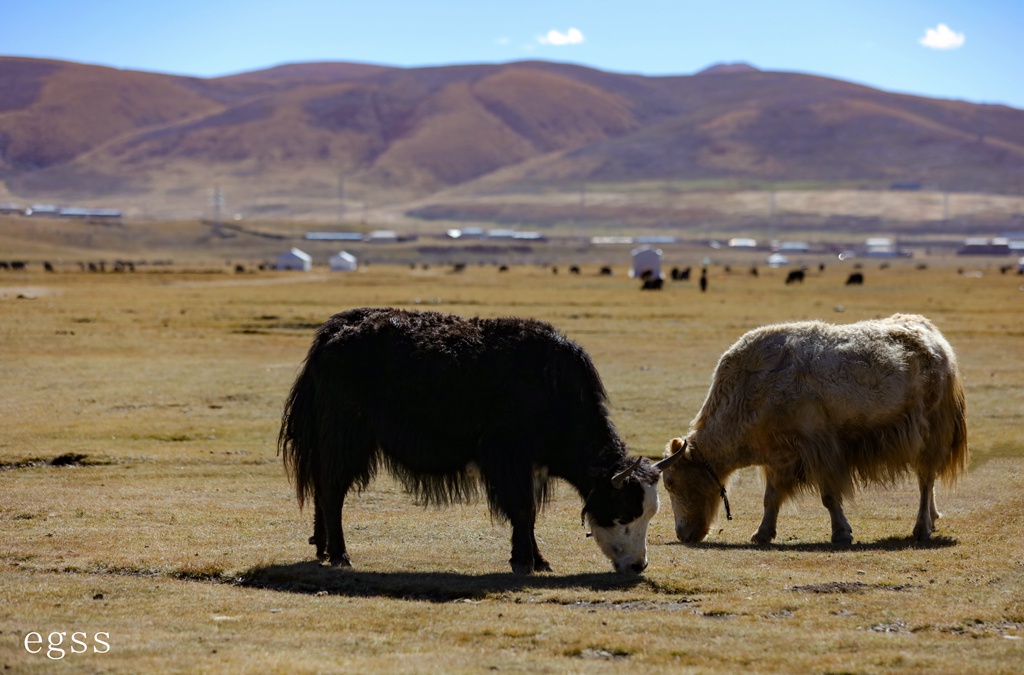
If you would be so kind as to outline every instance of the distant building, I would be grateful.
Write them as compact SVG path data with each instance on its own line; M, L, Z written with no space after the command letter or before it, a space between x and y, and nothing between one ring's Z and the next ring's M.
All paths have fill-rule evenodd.
M9 214L16 213L20 214L24 212L21 206L16 204L10 203L4 203L0 205L0 214Z
M310 255L296 248L292 248L289 252L283 253L276 258L275 269L282 270L311 271L312 267L312 259Z
M810 251L810 245L808 242L800 241L783 241L778 245L777 249L779 252L800 253L806 253Z
M664 279L661 271L662 249L645 246L631 250L632 262L630 276L636 278L644 278L649 272L649 278L654 279Z
M518 231L514 233L513 238L518 241L522 240L529 241L546 241L547 237L541 233L528 231L524 232Z
M962 245L958 251L958 255L1009 255L1011 251L1010 246L1010 239L1005 237L985 238L972 237L965 239Z
M69 207L59 208L58 213L60 217L67 218L96 219L106 219L114 220L122 218L122 214L121 210L101 208Z
M345 251L341 251L329 259L329 266L332 271L355 271L358 266L356 257L350 253Z
M627 236L595 236L591 238L591 243L595 245L628 245L634 243L634 238Z
M885 237L873 237L867 239L861 256L871 258L890 258L899 257L906 254L901 252L894 239Z
M307 232L304 237L306 240L327 241L362 241L364 237L363 234L355 232Z
M399 241L399 237L396 231L390 230L373 230L365 237L365 241L371 243L394 243Z
M509 229L492 229L487 232L486 238L498 240L507 239L514 239L516 234L515 230Z
M459 228L450 229L445 233L449 238L456 239L480 239L484 237L484 232L482 228L476 227Z
M777 252L768 257L767 262L771 267L778 267L788 265L790 262L787 256Z
M54 205L44 204L33 204L24 211L24 216L37 217L58 217L60 214L60 208Z
M733 238L728 241L728 247L733 248L756 248L757 244L756 240L752 238Z

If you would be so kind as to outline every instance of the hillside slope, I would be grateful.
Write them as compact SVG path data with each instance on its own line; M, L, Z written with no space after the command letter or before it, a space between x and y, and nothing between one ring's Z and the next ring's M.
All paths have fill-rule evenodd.
M818 76L760 71L743 63L715 67L693 76L645 77L544 62L404 69L362 64L330 63L295 64L215 79L188 78L24 58L0 58L0 194L23 199L132 205L147 213L196 214L208 209L211 189L219 186L234 211L281 214L401 202L460 186L464 195L485 184L488 192L534 191L597 182L744 179L783 182L815 181L884 186L894 182L924 184L950 191L1018 193L1024 188L1024 110L894 94Z

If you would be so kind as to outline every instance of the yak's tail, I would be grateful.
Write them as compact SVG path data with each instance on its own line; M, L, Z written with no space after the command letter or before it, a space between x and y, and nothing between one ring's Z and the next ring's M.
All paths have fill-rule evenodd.
M958 372L954 372L953 376L949 379L941 408L943 408L945 423L950 425L949 433L950 437L949 455L939 474L944 484L951 487L955 484L960 475L966 472L970 459L967 430L967 420L966 399L962 381Z
M317 382L314 374L315 364L315 354L312 349L286 400L278 440L278 453L283 455L285 471L295 486L300 509L307 498L314 496L319 435L318 423L320 416L317 406Z

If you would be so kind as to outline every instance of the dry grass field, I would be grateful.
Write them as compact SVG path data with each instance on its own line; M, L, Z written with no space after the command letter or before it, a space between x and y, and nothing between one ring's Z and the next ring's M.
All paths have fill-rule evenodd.
M524 266L499 275L493 267L471 267L464 272L379 265L353 274L193 272L151 269L133 274L0 272L0 664L14 672L524 672L865 673L1020 673L1024 652L1024 278L988 268L960 275L953 263L901 261L884 270L866 262L864 287L844 287L847 269L812 270L803 285L784 286L785 270L763 270L759 278L713 266L707 294L692 282L668 283L662 292L640 293L622 265L610 279L587 267L579 277ZM336 311L363 305L386 305L484 316L523 315L547 320L589 350L609 390L613 418L633 452L657 457L669 437L683 433L702 401L717 357L745 331L768 322L812 318L845 322L903 312L925 313L941 328L958 353L967 389L973 462L965 480L936 496L943 517L933 543L916 547L910 538L917 502L916 485L865 489L847 511L856 541L850 550L831 547L828 515L813 496L788 506L780 518L778 543L763 548L747 543L762 514L757 471L740 471L729 491L735 520L719 522L706 543L676 543L667 493L649 531L649 569L640 577L616 575L580 525L580 498L564 483L540 519L537 537L555 572L522 579L509 573L509 528L489 518L484 502L438 510L417 505L388 478L349 498L345 515L352 570L320 567L308 543L312 513L300 513L274 447L282 404L317 325Z

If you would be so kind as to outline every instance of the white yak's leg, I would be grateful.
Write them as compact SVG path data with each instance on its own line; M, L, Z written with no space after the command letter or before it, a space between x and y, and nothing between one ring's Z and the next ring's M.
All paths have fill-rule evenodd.
M928 541L935 528L935 520L941 516L936 509L934 501L934 478L919 476L920 496L919 509L913 535L915 541L922 542Z
M758 529L751 537L751 541L757 544L769 544L777 535L777 520L782 500L771 478L767 477L764 498L764 506L763 517Z

